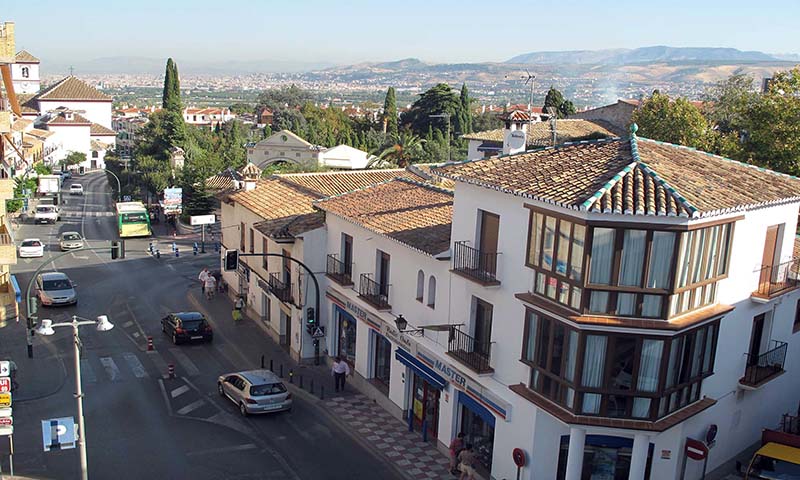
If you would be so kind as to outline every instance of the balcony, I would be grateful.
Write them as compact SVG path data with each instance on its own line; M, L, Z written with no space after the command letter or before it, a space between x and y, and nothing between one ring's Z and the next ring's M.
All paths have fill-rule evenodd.
M389 285L384 285L372 279L372 274L362 274L360 277L360 282L358 292L360 298L361 298L374 307L379 310L390 310L391 306L388 302L388 295Z
M493 369L490 366L490 360L491 342L484 342L478 341L473 337L463 332L457 327L451 327L449 336L448 347L448 354L472 370L479 374L493 373Z
M292 303L292 294L291 283L281 280L283 274L274 273L270 273L268 279L268 286L271 293L282 302L287 303Z
M466 241L462 241L454 243L453 262L453 272L486 286L500 285L500 281L497 278L497 258L500 253L482 251L469 246Z
M747 358L747 364L744 375L739 381L739 384L746 389L756 389L784 372L784 365L788 343L772 340L771 343L771 349L755 357L750 354L746 354Z
M337 283L342 286L353 286L352 275L352 265L347 265L339 259L337 254L329 254L327 257L326 275Z
M7 226L4 224L0 224L0 264L7 265L16 264L17 262L16 248Z
M764 266L760 269L758 289L751 296L752 300L763 302L769 300L785 293L798 287L798 271L800 264L800 258L793 259L776 265L770 265Z

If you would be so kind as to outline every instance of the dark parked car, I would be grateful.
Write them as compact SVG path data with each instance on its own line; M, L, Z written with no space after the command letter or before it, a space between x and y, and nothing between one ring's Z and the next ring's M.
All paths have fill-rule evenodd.
M211 327L203 315L198 312L180 312L176 313L171 313L162 319L162 331L171 337L173 344L178 344L183 342L200 341L206 341L211 342L213 339L213 332Z

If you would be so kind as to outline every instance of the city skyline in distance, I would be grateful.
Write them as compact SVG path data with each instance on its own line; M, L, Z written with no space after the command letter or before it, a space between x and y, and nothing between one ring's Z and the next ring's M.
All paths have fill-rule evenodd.
M724 2L716 0L699 4L683 0L651 2L616 1L612 7L584 0L570 2L540 1L530 5L500 5L474 1L425 3L418 0L409 0L398 9L385 4L357 0L345 6L314 0L284 4L215 3L205 0L191 2L179 0L167 3L146 0L132 4L112 4L90 0L65 3L46 0L34 9L16 2L5 9L2 20L16 22L17 49L27 50L55 66L113 58L163 59L169 56L189 65L259 62L266 71L298 71L342 65L416 58L429 63L467 63L500 62L531 52L557 52L577 50L631 49L649 46L668 45L672 47L725 47L776 54L800 52L800 38L796 34L794 20L800 17L800 4L792 0L778 0L762 6L742 1Z

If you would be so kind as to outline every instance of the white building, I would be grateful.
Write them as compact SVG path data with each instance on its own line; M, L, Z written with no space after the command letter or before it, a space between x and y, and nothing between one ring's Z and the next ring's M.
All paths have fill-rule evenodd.
M23 95L36 94L40 91L41 85L39 68L40 60L25 50L22 50L15 55L14 63L11 66L11 76L15 93Z
M196 126L212 128L237 118L228 108L218 108L212 107L200 108L188 107L183 110L183 115L184 121L188 124Z
M353 170L366 168L373 157L366 152L343 144L330 148L314 145L287 130L282 130L255 144L247 146L247 161L263 168L271 164L284 162L295 165L300 165L308 167L319 166L343 170Z
M366 168L368 164L374 157L366 152L347 145L342 144L334 147L322 150L319 153L318 165L335 169L362 169Z
M75 111L90 121L110 129L112 125L112 97L87 84L83 81L73 76L68 76L38 94L26 102L26 105L36 109L40 116L62 107Z

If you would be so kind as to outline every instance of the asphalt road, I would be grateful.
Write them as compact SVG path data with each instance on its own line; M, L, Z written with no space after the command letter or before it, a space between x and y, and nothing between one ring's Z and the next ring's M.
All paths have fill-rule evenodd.
M38 317L67 322L72 314L92 319L105 313L116 326L111 332L97 333L91 326L81 327L82 368L90 477L98 479L393 479L399 477L390 467L373 456L317 411L317 407L295 395L293 412L242 418L233 404L216 393L216 380L219 374L256 367L268 341L261 329L251 322L233 323L229 318L210 314L212 307L201 297L196 277L201 267L219 265L215 253L193 256L188 251L177 258L164 254L159 261L146 252L149 239L127 240L126 259L110 260L110 250L73 252L46 268L65 272L76 284L80 302L74 307L40 309ZM52 348L62 357L66 370L42 376L41 382L63 382L63 386L51 396L14 405L14 473L39 478L79 478L78 450L43 452L41 420L75 415L71 330L64 328L51 337L34 337L35 357ZM61 221L54 225L23 224L15 234L17 240L36 236L48 244L44 259L21 259L13 269L24 292L33 271L58 253L56 238L61 231L81 231L90 247L105 247L117 237L113 203L104 174L92 174L66 181ZM169 311L199 310L208 313L216 335L212 344L174 346L160 330L160 319ZM25 344L23 324L2 329L6 343L12 334ZM71 181L83 184L86 193L83 197L66 195ZM168 364L175 364L177 379L164 378ZM154 337L155 351L147 352L145 337Z

